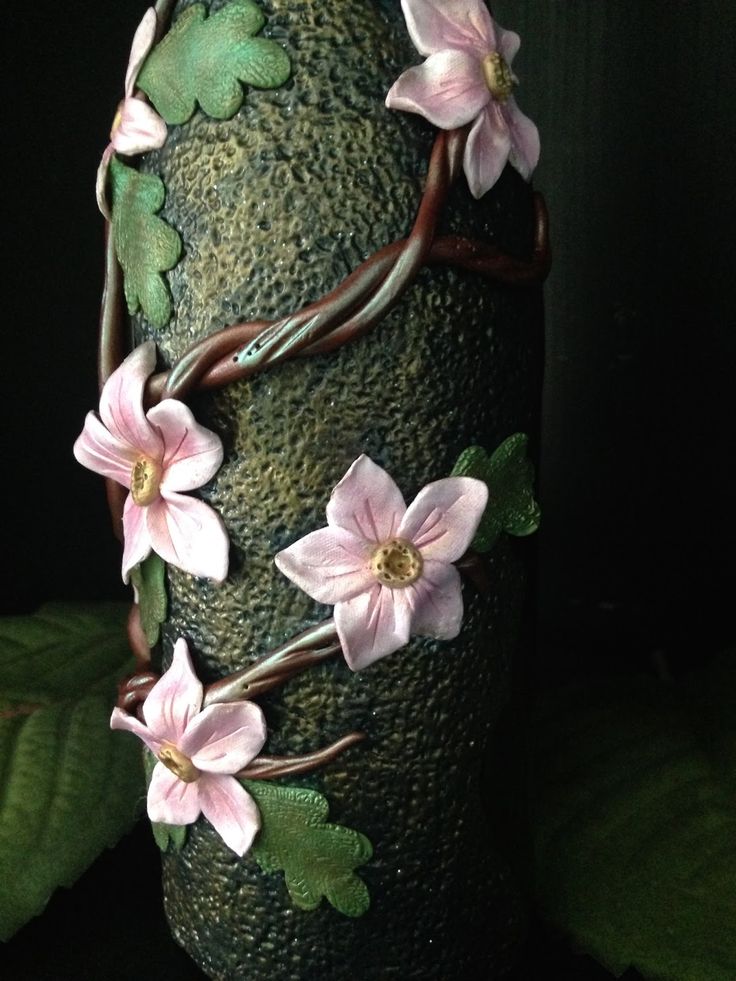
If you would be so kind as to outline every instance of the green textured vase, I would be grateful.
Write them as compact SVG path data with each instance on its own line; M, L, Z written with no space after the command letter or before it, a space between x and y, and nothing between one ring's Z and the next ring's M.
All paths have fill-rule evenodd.
M511 664L518 647L525 574L518 543L502 536L490 555L491 595L464 584L465 619L458 639L442 642L421 638L356 675L337 659L298 676L262 701L269 725L269 754L306 753L356 729L368 738L321 771L285 782L320 790L330 802L330 820L365 833L374 846L373 859L359 871L370 891L371 909L358 919L343 916L325 902L313 912L294 907L280 873L264 874L250 855L238 860L203 819L192 827L182 850L163 854L165 905L174 936L212 978L230 981L424 981L502 977L522 929L523 909L510 871L509 850L491 813L500 790L484 783L484 764L510 688ZM222 516L232 541L230 575L221 587L169 569L170 608L163 635L166 660L177 637L186 637L203 680L220 678L331 614L278 572L274 554L323 524L330 491L362 452L389 471L409 502L427 482L449 475L462 449L475 443L492 450L513 432L536 431L542 356L541 289L495 286L474 273L426 267L390 315L371 332L331 353L291 361L193 401L197 419L223 437L226 463L203 495ZM182 236L183 258L167 275L174 313L167 326L154 328L140 313L134 319L135 340L154 338L164 363L172 363L196 339L237 321L278 318L325 294L374 251L409 233L419 204L435 130L420 117L390 111L383 105L387 89L404 69L420 60L407 35L399 0L267 0L265 36L277 40L291 58L292 78L276 90L249 89L236 116L220 122L197 111L185 125L171 127L165 147L145 158L141 170L161 176L167 193L161 216ZM458 180L442 217L441 229L490 241L522 259L532 253L533 223L530 186L508 167L497 186L478 203Z

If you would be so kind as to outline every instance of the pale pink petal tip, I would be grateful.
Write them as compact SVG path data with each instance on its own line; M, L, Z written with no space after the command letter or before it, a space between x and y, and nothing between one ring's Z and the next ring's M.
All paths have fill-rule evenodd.
M392 537L406 509L404 498L391 476L363 453L350 467L345 475L335 487L327 506L327 518L329 526L344 530L364 542L380 542Z
M218 777L205 773L198 781L202 813L229 848L241 857L248 851L261 825L260 814L254 800L233 776Z
M116 152L129 156L145 153L163 146L167 135L167 128L164 121L149 104L135 97L127 97L124 102L120 111L120 118L111 135L111 144Z
M157 27L157 15L154 8L150 7L146 11L135 33L132 44L125 79L125 94L127 98L132 95L137 77L146 58L152 49L155 39Z
M180 638L175 646L171 665L154 686L145 701L143 708L143 714L149 730L162 740L178 745L191 721L200 711L203 698L203 686L194 672L186 641Z
M111 220L111 211L107 199L107 176L109 168L110 160L114 152L112 144L109 144L104 151L97 171L96 180L96 198L99 210L108 222Z

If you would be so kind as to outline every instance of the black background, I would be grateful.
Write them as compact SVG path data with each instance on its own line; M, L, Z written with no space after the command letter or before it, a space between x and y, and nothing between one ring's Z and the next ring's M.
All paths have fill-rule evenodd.
M731 62L736 13L726 0L680 4L635 0L503 0L495 5L498 20L522 34L520 103L541 127L544 156L535 180L551 207L555 264L547 288L548 349L540 478L543 511L535 608L537 642L532 674L534 687L547 687L581 675L654 670L655 654L677 675L732 641L733 457L734 287L734 72ZM103 225L94 201L94 174L121 91L129 44L144 7L136 3L25 4L4 10L4 270L1 376L4 407L2 491L3 566L2 613L29 612L46 600L126 598L100 480L74 463L70 450L88 409L96 406L96 333L103 264ZM59 892L46 912L0 951L9 979L185 979L201 976L168 937L161 909L156 850L143 827L111 853L102 857L72 892ZM608 974L535 925L520 980L554 976L595 980Z

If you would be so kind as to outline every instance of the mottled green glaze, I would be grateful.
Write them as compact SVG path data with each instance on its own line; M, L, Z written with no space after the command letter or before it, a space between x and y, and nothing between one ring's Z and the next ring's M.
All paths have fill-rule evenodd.
M520 933L520 904L496 821L482 809L479 784L484 757L509 692L511 660L516 650L524 579L513 541L502 538L491 554L493 593L485 599L465 585L466 619L455 642L417 641L355 676L340 660L306 672L263 701L269 725L268 753L305 753L358 729L369 739L314 776L288 782L318 789L329 800L331 821L362 832L374 845L373 859L359 870L370 891L371 909L357 920L343 916L324 901L314 912L295 908L280 873L264 874L253 858L238 861L203 820L193 827L181 852L163 855L166 906L175 936L213 978L231 981L448 981L500 977ZM231 575L220 588L171 571L170 619L164 628L166 653L179 635L189 638L198 669L207 680L221 676L330 614L277 572L273 554L323 523L330 490L362 451L390 471L409 501L426 482L449 474L462 449L472 444L496 448L509 433L535 430L541 360L541 293L496 288L476 276L437 268L425 271L391 315L371 334L331 355L295 361L196 401L197 418L223 436L226 463L203 495L222 514L232 540ZM154 337L168 363L196 338L239 319L275 318L323 295L373 251L408 232L418 205L434 130L423 119L385 109L384 94L402 69L421 60L407 37L399 2L270 0L263 35L283 42L292 62L292 79L277 91L248 91L238 115L221 123L197 113L145 161L145 169L162 174L168 191L162 216L183 235L184 258L168 276L176 313L164 331L138 319L135 338ZM495 189L477 204L462 179L453 193L442 228L490 238L517 255L528 255L533 237L530 189L508 169Z

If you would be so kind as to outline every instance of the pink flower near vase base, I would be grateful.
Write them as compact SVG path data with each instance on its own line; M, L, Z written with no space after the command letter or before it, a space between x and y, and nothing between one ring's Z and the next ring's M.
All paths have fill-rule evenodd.
M129 156L143 153L162 147L167 137L166 123L145 100L134 97L135 83L142 67L155 42L157 23L157 16L154 8L148 8L134 36L126 72L124 97L115 116L110 135L110 142L104 152L98 169L96 183L96 198L101 212L109 221L110 211L106 197L106 183L110 160L114 152Z
M482 481L464 477L450 477L426 485L408 508L395 482L385 471L363 454L335 487L327 507L327 527L314 531L276 555L275 561L280 571L318 602L334 605L335 626L348 666L356 672L407 644L412 634L450 640L460 632L463 610L460 576L454 565L470 545L487 503L488 489Z
M151 821L175 825L191 825L202 813L229 847L241 857L248 851L260 826L260 815L254 801L234 775L243 769L258 755L266 740L266 726L262 711L255 703L244 701L212 705L202 710L203 688L193 670L186 642L180 638L175 646L172 664L152 689L143 706L144 723L117 708L112 712L111 728L129 731L138 736L159 761L153 771L147 795L147 811Z
M145 559L152 549L168 563L193 575L220 581L225 579L228 570L229 540L222 520L208 504L184 493L200 487L213 477L222 463L223 449L219 437L196 422L189 408L177 400L167 399L145 412L143 406L145 385L155 366L155 344L147 341L134 350L106 382L100 398L100 415L88 413L83 430L74 445L74 455L82 465L127 487L130 492L126 500L123 514L124 548L122 575L127 583L131 569Z
M451 130L472 123L464 153L464 169L471 192L477 198L483 196L497 181L507 161L528 181L537 164L540 150L538 128L519 109L512 94L517 79L510 68L520 45L519 35L503 29L493 21L483 0L401 0L409 35L417 50L428 58L422 65L410 68L402 74L389 91L386 100L387 107L421 114L440 129Z

